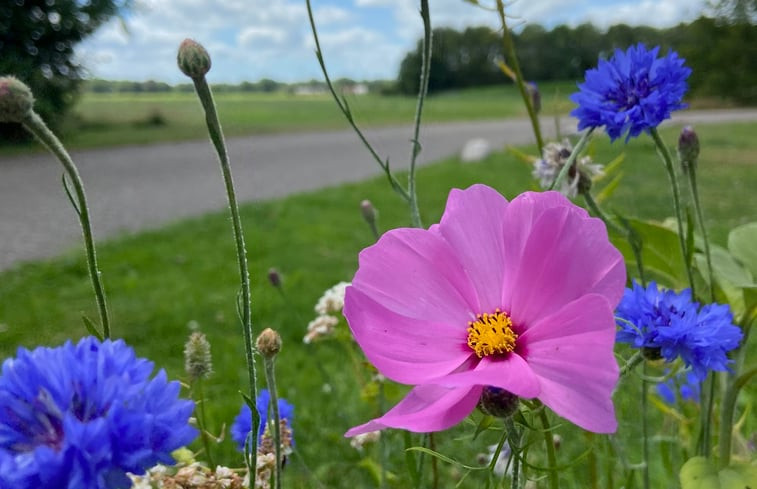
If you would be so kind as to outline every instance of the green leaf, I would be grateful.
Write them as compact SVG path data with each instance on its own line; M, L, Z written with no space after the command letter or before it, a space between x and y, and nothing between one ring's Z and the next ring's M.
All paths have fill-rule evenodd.
M477 438L479 434L485 431L494 424L496 420L493 416L486 415L482 417L482 418L477 427L473 437L473 441Z
M477 471L488 470L488 466L472 466L464 464L447 456L433 450L424 447L418 446L406 448L406 451L416 451L420 452L425 453L438 459L446 463L462 468L473 471Z
M677 234L659 223L634 219L621 218L629 224L642 243L641 256L648 280L655 280L666 286L674 288L682 288L688 286L686 272ZM623 237L613 236L612 241L624 256L628 270L632 273L636 270L636 259L630 244Z
M730 466L718 471L714 463L704 457L699 456L689 459L682 467L679 476L682 489L748 489L757 487L757 466L751 465L744 465Z
M88 332L102 342L104 339L104 335L100 331L97 326L90 318L83 314L82 315L82 320Z
M610 197L618 187L623 177L623 173L621 172L612 180L597 194L595 198L596 202L600 204Z
M757 277L757 222L751 222L733 229L728 236L728 247L732 255L742 263L751 272L752 276Z

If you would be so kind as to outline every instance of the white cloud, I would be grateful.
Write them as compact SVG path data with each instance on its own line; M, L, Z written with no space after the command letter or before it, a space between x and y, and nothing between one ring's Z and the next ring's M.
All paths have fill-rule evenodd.
M206 45L213 58L213 80L234 82L268 77L288 81L322 77L312 50L312 39L304 3L299 0L143 0L127 19L128 34L115 19L77 48L78 57L95 76L114 79L157 79L176 83L186 81L175 67L176 48L184 38L191 37ZM413 48L423 32L418 2L413 0L314 0L315 16L328 65L334 77L367 78L393 78L405 53ZM540 23L550 27L563 22L573 26L590 20L602 28L618 22L667 26L697 17L705 0L544 0L538 1L518 0L507 7L511 26L517 28L527 23ZM432 25L461 29L473 25L486 25L499 28L496 14L473 6L462 0L430 0ZM382 20L383 24L372 18L375 11Z

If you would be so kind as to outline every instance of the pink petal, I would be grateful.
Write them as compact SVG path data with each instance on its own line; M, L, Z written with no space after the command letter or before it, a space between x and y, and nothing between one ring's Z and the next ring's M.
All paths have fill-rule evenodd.
M397 382L412 384L424 383L430 379L445 375L455 370L473 353L466 343L467 336L465 324L453 325L409 318L390 311L353 286L346 290L344 312L354 337L371 363L385 376Z
M564 305L586 294L595 293L604 295L613 306L621 299L625 285L625 267L621 253L609 242L604 224L598 219L584 217L586 212L571 204L544 210L533 224L521 256L515 280L503 294L510 293L510 300L503 305L508 308L514 323L525 330L541 318L558 310Z
M428 432L439 431L452 427L464 419L477 405L482 388L478 387L466 388L448 388L426 384L414 388L394 407L382 416L362 425L354 427L347 432L344 436L349 437L368 432L388 428L396 428L416 432Z
M506 271L503 251L504 225L504 216L508 203L504 197L492 188L484 185L474 185L465 190L454 189L450 192L445 210L438 229L442 236L451 246L475 288L480 302L480 312L492 312L501 305L501 288Z
M520 397L531 398L538 396L540 392L539 380L527 362L518 353L512 352L501 356L487 356L482 358L474 368L450 374L430 382L451 387L462 387L474 385L500 387Z
M369 296L384 307L401 315L432 322L466 326L478 311L478 301L475 291L457 258L446 242L437 234L421 229L400 228L385 233L377 243L361 252L359 258L359 268L352 282L354 287Z
M523 346L525 357L541 384L540 400L557 414L587 430L600 433L612 433L618 428L612 401L612 393L620 375L613 352L615 328L612 310L606 299L602 295L590 294L572 302L548 317L543 318L519 338L519 346Z

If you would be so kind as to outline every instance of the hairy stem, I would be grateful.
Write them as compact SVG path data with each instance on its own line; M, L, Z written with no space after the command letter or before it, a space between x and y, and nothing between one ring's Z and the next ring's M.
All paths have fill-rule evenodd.
M32 111L23 122L24 127L30 132L59 160L72 184L76 195L76 203L75 207L82 230L89 273L96 299L102 327L103 338L110 338L111 334L105 292L97 262L96 253L89 213L83 182L76 167L71 158L59 140L36 113Z
M424 29L422 60L419 91L417 98L417 103L414 120L414 129L409 173L408 178L408 191L410 198L409 203L412 223L414 227L422 227L422 223L418 207L416 185L416 162L421 150L421 146L419 140L421 120L424 102L428 88L432 48L432 34L429 9L428 0L421 0L421 8L420 13L423 21Z
M549 484L550 489L559 489L559 475L557 469L557 464L554 443L547 414L545 409L539 409L539 416L543 429L543 433L549 469Z
M273 427L273 433L276 469L275 467L275 489L281 489L281 471L282 467L281 460L281 441L280 418L275 373L275 357L268 357L264 356L264 365L266 380L270 396L270 404L272 412Z
M220 123L216 111L211 90L205 78L192 78L199 99L205 112L209 135L217 153L225 185L231 217L241 283L242 321L249 385L250 398L253 402L251 407L252 419L251 425L253 434L251 442L252 470L256 467L258 435L260 416L254 404L257 397L257 375L254 357L253 340L253 331L251 315L251 298L249 272L246 254L246 249L240 215L228 156ZM249 478L254 482L254 476Z

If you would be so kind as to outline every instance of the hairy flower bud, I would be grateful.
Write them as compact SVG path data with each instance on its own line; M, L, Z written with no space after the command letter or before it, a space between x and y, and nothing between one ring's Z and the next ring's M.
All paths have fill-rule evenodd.
M212 362L211 358L210 345L205 335L199 332L193 332L185 345L184 353L185 359L185 370L187 374L192 382L204 378L208 378L212 373Z
M211 60L207 51L202 45L191 39L185 39L181 44L178 51L177 62L180 69L184 74L191 78L202 78L211 69Z
M269 269L268 274L268 279L270 283L273 287L277 288L281 287L281 277L277 269L273 267Z
M361 213L365 221L369 224L374 224L376 220L376 210L372 204L369 200L363 200L360 205Z
M700 150L700 145L697 133L695 131L692 126L685 126L681 131L678 142L678 150L679 158L684 170L696 169L697 162Z
M519 404L519 398L507 390L490 386L486 386L482 392L478 404L479 409L486 414L497 417L503 418L507 418L511 416L518 410Z
M256 341L256 347L261 354L267 358L271 358L278 354L281 349L282 343L280 335L274 330L270 328L267 328L261 332Z
M11 76L0 77L0 122L21 122L31 113L34 102L34 98L32 93L28 86L16 78Z

